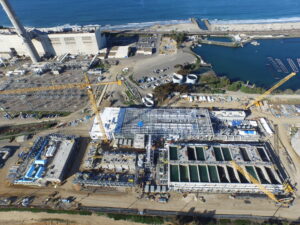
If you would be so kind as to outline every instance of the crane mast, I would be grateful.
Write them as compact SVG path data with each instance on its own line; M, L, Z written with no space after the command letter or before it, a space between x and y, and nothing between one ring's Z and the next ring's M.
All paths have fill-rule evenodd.
M291 78L295 76L297 74L293 72L293 73L290 74L285 77L272 87L264 93L256 98L253 102L248 104L245 108L245 109L249 109L252 106L258 103L259 102L274 91L276 89L282 85Z

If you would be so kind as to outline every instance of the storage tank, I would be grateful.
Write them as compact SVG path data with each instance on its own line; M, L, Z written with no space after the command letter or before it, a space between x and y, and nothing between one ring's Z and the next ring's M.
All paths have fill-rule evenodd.
M173 83L179 84L183 83L183 75L178 74L174 73L173 76L172 81L173 79Z
M142 99L142 100L145 106L148 107L153 107L154 105L154 98L153 94L149 93L143 98Z
M198 76L194 74L191 74L187 75L186 79L186 83L189 84L195 84L197 81L198 80Z

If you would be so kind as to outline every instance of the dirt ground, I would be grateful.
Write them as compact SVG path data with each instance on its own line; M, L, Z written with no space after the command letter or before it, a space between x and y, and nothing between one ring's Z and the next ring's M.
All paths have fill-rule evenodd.
M93 215L89 216L74 215L58 214L39 213L23 212L9 212L5 213L1 212L0 215L0 225L19 225L23 224L38 225L66 225L64 224L73 225L140 225L141 223L130 222L122 220L118 221L102 216Z

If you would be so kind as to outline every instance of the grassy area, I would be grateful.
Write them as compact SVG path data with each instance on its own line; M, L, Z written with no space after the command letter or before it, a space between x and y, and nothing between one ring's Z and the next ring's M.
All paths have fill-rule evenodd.
M139 86L139 83L133 78L133 74L129 76L129 79L138 86Z
M50 122L32 123L19 125L9 126L4 126L0 127L0 136L16 136L20 134L25 133L29 134L34 133L38 131L48 129L57 125L57 122L55 121L48 121Z
M0 208L0 212L20 211L25 212L39 213L42 212L60 214L65 214L88 215L92 215L92 212L87 211L83 211L67 210L61 210L49 209L31 208Z
M141 223L148 224L162 224L164 223L164 219L163 217L155 216L149 216L135 215L117 214L113 213L109 213L105 214L101 213L97 215L99 215L103 216L103 215L108 217L109 218L116 220L123 220L128 221Z
M125 92L128 98L128 101L124 102L124 104L129 105L134 105L135 104L135 100L134 102L135 98L129 90L126 90Z
M50 116L51 115L56 115L60 117L65 117L71 114L73 112L68 112L52 111L22 111L23 115L26 114L36 115L35 116L35 118L39 119ZM20 113L16 114L19 115L19 114Z

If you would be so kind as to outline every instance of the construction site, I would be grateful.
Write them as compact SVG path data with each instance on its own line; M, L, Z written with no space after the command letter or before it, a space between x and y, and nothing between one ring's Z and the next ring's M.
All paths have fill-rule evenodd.
M23 151L18 155L19 159L15 166L11 167L8 176L8 178L12 184L17 185L28 185L45 186L48 184L57 184L61 183L64 179L69 167L70 162L76 148L76 137L69 136L65 136L54 134L43 137L38 137L35 141L32 147L27 151Z
M36 196L30 203L33 207L66 209L70 199L76 199L76 209L83 210L87 207L113 208L118 210L134 208L142 215L148 209L182 212L212 210L217 214L231 214L272 215L280 209L279 216L295 218L298 211L299 156L296 149L300 133L299 104L283 103L279 98L298 101L297 96L269 95L275 90L297 74L291 72L263 94L243 94L239 92L219 93L172 91L160 102L160 97L149 89L170 83L171 87L185 85L191 87L199 85L202 74L189 73L185 75L177 74L176 66L194 65L198 59L201 66L206 67L200 56L196 58L189 47L178 48L178 43L169 37L156 34L140 37L131 43L136 47L137 55L131 57L129 46L113 46L117 42L126 43L126 36L112 35L108 47L101 50L96 38L103 38L98 28L87 30L83 27L65 33L60 31L53 33L52 44L65 41L77 44L92 37L95 46L86 53L64 52L52 58L46 59L40 57L41 49L37 53L24 27L17 22L16 33L21 33L32 63L25 57L11 57L7 62L0 85L0 114L7 120L1 120L0 135L0 155L5 163L0 171L0 178L6 181L0 185L0 197L9 198L13 195L20 199L18 207L29 207L28 196ZM26 112L43 111L70 112L66 115L43 118L24 116ZM28 129L35 123L54 123L34 131ZM12 142L17 145L18 151L14 154L3 147ZM122 58L116 60L106 61L105 57L115 59L117 54ZM15 129L19 123L27 127ZM60 39L60 35L67 36L67 39ZM68 39L69 34L75 38ZM61 198L60 204L55 203ZM13 116L17 112L20 116Z
M209 143L205 144L167 145L167 151L169 152L168 167L168 182L169 188L173 190L192 191L222 192L225 193L258 193L261 191L256 185L251 183L248 176L239 172L232 161L236 162L240 166L250 174L270 191L276 194L280 194L284 193L283 182L288 179L286 174L279 164L280 169L276 166L274 157L272 155L274 154L273 150L268 147L267 143Z

